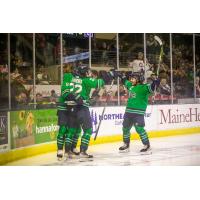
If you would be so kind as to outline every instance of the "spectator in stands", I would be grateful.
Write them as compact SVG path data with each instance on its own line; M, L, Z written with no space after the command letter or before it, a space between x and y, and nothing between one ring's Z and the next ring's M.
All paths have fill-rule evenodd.
M31 85L33 85L33 79L32 75L28 74L26 80L26 84Z
M20 75L21 75L19 72L18 68L14 68L16 69L11 73L11 79L13 80Z
M176 69L178 70L173 70L173 77L174 85L176 93L176 96L179 97L184 95L185 91L184 89L185 83L184 83L186 75L184 71L185 70L180 69Z
M58 96L55 91L56 90L51 90L51 97L58 98Z
M171 90L169 85L167 83L167 79L166 78L162 78L160 82L160 84L158 88L159 93L163 95L170 95L171 94Z
M175 69L173 74L174 76L174 81L177 82L182 82L186 80L187 75L184 69L184 66L179 67L176 71Z
M147 42L146 42L147 44L147 48L149 49L152 48L150 49L155 50L155 48L157 45L157 43L155 39L154 40L154 35L152 34L150 34L148 38L147 36Z
M11 81L11 101L12 107L16 108L19 107L29 104L27 103L30 102L30 95L32 88L31 86L29 89L26 89L24 84L24 80L22 76L22 75L19 74L18 76L15 76L15 79Z
M27 105L28 101L28 97L26 93L25 92L21 92L17 97L16 95L16 99L19 107L19 105Z
M8 65L6 64L4 65L0 65L0 74L7 74L8 72Z
M186 65L185 70L187 77L186 75L187 80L186 78L187 83L186 81L185 85L185 91L186 97L190 97L190 98L194 96L194 77L193 68L193 64L192 64L187 61L186 60Z
M160 70L159 73L159 78L162 79L163 78L168 79L169 77L168 73L164 70Z
M200 77L197 76L196 79L196 85L195 83L196 91L196 96L199 97L200 97Z
M154 73L155 72L151 73L151 76L147 78L147 83L151 84L153 80L157 79L156 78L156 74Z
M39 70L38 68L38 72L36 76L37 82L38 85L39 83L40 81L41 83L43 76L43 71L42 73L43 69L42 71L42 66L38 66Z
M20 74L21 75L17 76L16 80L20 83L23 84L27 83L26 82L23 76Z
M94 106L96 105L97 107L100 96L100 90L98 89L93 89L95 90L91 91L92 92L91 97L91 105ZM91 70L91 74L92 78L98 78L99 74L98 75L98 71L94 70Z
M50 80L49 76L43 67L41 66L39 69L39 71L37 75L36 76L37 80L37 84L46 85L48 85Z
M43 83L44 84L48 84L46 85L50 84L50 80L51 80L49 75L48 74L46 70L44 70L42 78L43 78L42 84Z
M44 108L45 107L46 109L49 105L48 106L48 101L46 100L45 99L42 95L42 94L38 92L37 94L36 92L36 104L37 102L36 107L37 109Z
M37 93L36 96L36 101L38 104L42 104L44 100L41 93Z
M146 61L146 73L145 71L147 80L150 78L151 78L151 76L153 73L155 66L154 68L154 64L150 64L147 58Z
M57 102L58 96L55 91L56 90L51 90L50 102L55 103Z
M110 88L108 86L103 92L101 96L103 96L101 97L107 101L105 101L100 105L104 106L102 105L106 106L104 105L111 105L109 106L113 105L117 105L115 101L112 101L115 99L113 99L115 96L115 91L117 91L112 88L112 90L108 89Z
M127 90L125 90L124 85L120 85L119 88L119 93L120 97L128 95L127 94ZM116 91L115 94L115 96L118 96L118 91Z
M0 79L0 108L8 108L8 95L9 97L8 92L8 74L6 73L1 73L0 76L1 74Z
M129 67L133 68L132 69L132 72L139 72L144 71L144 57L142 52L139 52L138 55L137 59L135 59L131 62L129 63Z
M103 46L99 49L102 50L102 55L101 60L102 58L102 63L106 65L108 64L108 46L105 41L104 43L103 41L102 45Z

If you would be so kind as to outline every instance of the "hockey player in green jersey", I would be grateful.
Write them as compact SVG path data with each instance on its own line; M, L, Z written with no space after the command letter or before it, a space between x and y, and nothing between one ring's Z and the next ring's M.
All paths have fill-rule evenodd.
M72 66L67 66L67 70L63 78L63 82L61 86L61 95L59 98L59 102L57 107L58 111L57 112L58 118L59 132L57 138L57 154L58 160L61 160L63 157L63 151L64 143L66 143L66 139L67 135L70 130L69 128L70 118L71 118L73 105L68 105L66 100L68 97L69 92L70 94L70 84L71 80L73 77L72 70ZM81 129L79 124L75 122L74 121L73 128L74 126L73 130L74 134L72 140L71 152L77 155L79 154L76 148L78 140L79 137L81 133Z
M73 113L73 119L71 118L70 126L70 130L73 130L74 122L75 120L79 125L80 123L82 130L83 128L83 134L81 138L80 155L80 157L81 161L87 159L91 159L94 157L91 155L87 154L87 151L90 140L92 133L92 122L89 109L90 103L90 92L92 88L100 88L104 86L104 81L101 79L95 79L90 77L90 71L88 67L86 66L79 66L77 69L77 73L75 77L73 78L72 79L70 84L71 86L70 90L70 94L67 96L71 98L72 102L73 101L77 104L76 108L74 110L75 116ZM69 130L69 134L67 134L66 142L67 153L70 158L71 151L72 139L74 132Z
M123 84L125 85L129 92L129 96L125 112L123 124L123 139L124 145L119 148L120 153L121 152L127 152L129 151L130 139L130 131L132 127L133 126L134 126L136 131L139 135L142 142L144 146L145 147L140 150L140 152L146 152L150 150L150 144L148 136L146 130L144 129L145 125L144 115L148 104L148 97L154 92L155 88L155 87L159 85L159 80L155 79L156 80L153 80L152 84L143 84L144 80L144 78L143 73L135 73L137 72L133 73L129 76L129 80L127 80L125 76L121 77Z

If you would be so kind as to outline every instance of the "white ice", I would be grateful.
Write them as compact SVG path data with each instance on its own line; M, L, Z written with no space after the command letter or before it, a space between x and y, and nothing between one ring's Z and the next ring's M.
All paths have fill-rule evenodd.
M158 138L154 138L150 139L152 150L152 154L148 155L140 155L139 151L142 147L140 140L131 141L131 147L129 153L119 153L118 149L123 142L110 143L90 146L88 152L94 155L94 160L86 162L79 162L78 158L70 161L57 161L56 152L53 152L24 159L9 163L6 165L29 165L62 166L142 166L146 165L151 166L189 166L200 165L200 133L198 134Z

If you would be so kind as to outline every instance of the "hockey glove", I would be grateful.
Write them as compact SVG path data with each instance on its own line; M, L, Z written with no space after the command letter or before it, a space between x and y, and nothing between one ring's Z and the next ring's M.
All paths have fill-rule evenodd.
M95 105L98 97L97 96L95 97L90 98L90 105Z
M115 70L110 70L108 73L111 78L114 79L116 78L116 75Z
M119 76L119 79L122 75L122 72L118 71L117 71L114 69L113 69L109 71L110 76L114 79L118 78Z
M75 101L75 95L71 93L69 93L65 99L67 101Z
M79 105L83 105L83 100L81 96L79 95L75 97L75 102Z
M120 78L123 84L126 82L124 81L128 79L127 78L125 74L123 72L119 71L111 70L113 71L109 71L113 74L113 79L118 78Z
M126 75L125 74L121 74L120 77L123 84L125 84L125 82L127 79Z
M151 84L151 88L153 92L157 86L158 88L160 84L160 80L158 79L154 79L152 83Z

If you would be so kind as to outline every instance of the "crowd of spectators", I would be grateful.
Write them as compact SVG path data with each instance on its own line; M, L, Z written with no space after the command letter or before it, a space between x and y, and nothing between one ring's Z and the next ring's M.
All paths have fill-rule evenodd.
M116 51L117 53L116 44L116 40L110 40L100 39L96 40L95 37L92 42L92 64L96 65L100 64L106 67L112 66L116 66Z
M172 73L173 79L173 84L171 89L171 79L170 58L169 37L167 41L167 39L160 36L163 42L163 56L161 62L159 62L160 50L160 46L154 38L154 34L149 34L147 38L147 52L146 67L144 61L144 56L141 51L137 52L133 55L132 59L127 55L126 65L122 66L134 72L145 71L147 82L151 82L151 76L156 74L159 66L159 77L161 81L160 87L157 90L157 94L171 97L172 89L175 99L182 98L194 98L194 86L193 53L193 49L192 42L187 42L191 39L186 35L184 40L180 40L176 36L173 46L173 59L172 57L173 65ZM200 59L198 54L196 51L196 94L198 98L200 94L199 86L200 68ZM104 79L107 84L110 84L108 74L107 76L105 70L100 70L100 74ZM99 61L100 65L106 69L107 64L104 64L100 59ZM107 43L103 42L102 45L105 49ZM121 41L121 46L128 46L126 42L124 45ZM129 56L129 49L126 48L127 54ZM108 55L105 59L109 60ZM97 48L95 49L101 50L101 48ZM130 47L130 52L132 49L130 45ZM108 53L109 48L106 49Z
M33 75L28 73L25 77L21 71L17 68L10 74L11 90L11 107L15 109L23 108L24 106L29 107L27 106L33 107L34 103L33 88ZM0 103L1 101L0 107L1 109L6 108L8 108L8 97L9 99L8 86L9 79L8 72L8 68L9 67L0 65ZM50 94L49 97L43 97L42 94L38 93L36 95L36 100L37 104L41 104L53 103L55 104L58 99L58 97L54 89L52 89ZM45 81L44 77L43 79L37 78L36 83L40 84L40 81Z
M0 109L3 109L8 107L8 66L6 65L0 65Z
M171 97L172 89L176 99L183 98L194 98L194 82L193 78L194 72L193 67L193 55L192 42L189 43L186 36L184 41L176 38L173 42L173 55L172 59L173 63L173 68L172 72L173 78L173 84L171 89L171 77L169 49L169 40L160 36L163 42L163 47L164 53L161 61L159 64L160 45L154 40L154 34L148 34L147 36L146 63L144 60L143 47L143 43L138 42L132 43L121 40L119 44L119 58L120 68L127 72L125 73L142 71L145 72L147 82L151 82L151 77L155 75L159 66L160 67L159 76L161 83L157 90L157 94ZM26 105L33 102L33 73L31 47L31 37L24 38L20 37L17 39L20 41L14 40L16 44L11 47L11 102L13 107L20 105ZM52 78L48 72L47 66L61 63L60 62L60 36L53 37L50 35L40 34L36 34L36 72L35 76L37 85L51 85ZM107 73L108 69L107 67L112 67L116 68L116 54L116 39L114 38L111 40L105 40L101 39L92 41L92 66L100 66L103 68L98 71L93 70L93 77L102 77L107 85L111 85L111 80L109 74ZM8 66L4 64L0 66L0 94L1 102L8 102ZM63 40L63 55L65 56L83 52L87 42L84 39L84 44L81 44L83 40L79 40L74 48L72 44L68 49L70 38ZM196 54L196 77L195 84L196 94L199 99L200 95L200 59L199 52L197 49ZM53 89L48 99L44 98L41 93L37 93L36 98L36 102L53 102L55 103L58 97ZM102 98L106 98L106 93L103 91L94 90L91 97L97 101ZM127 90L120 84L119 89L120 99L127 99L128 95ZM114 101L113 105L117 105L118 90L115 86L109 102ZM0 56L0 63L6 63L5 56Z

